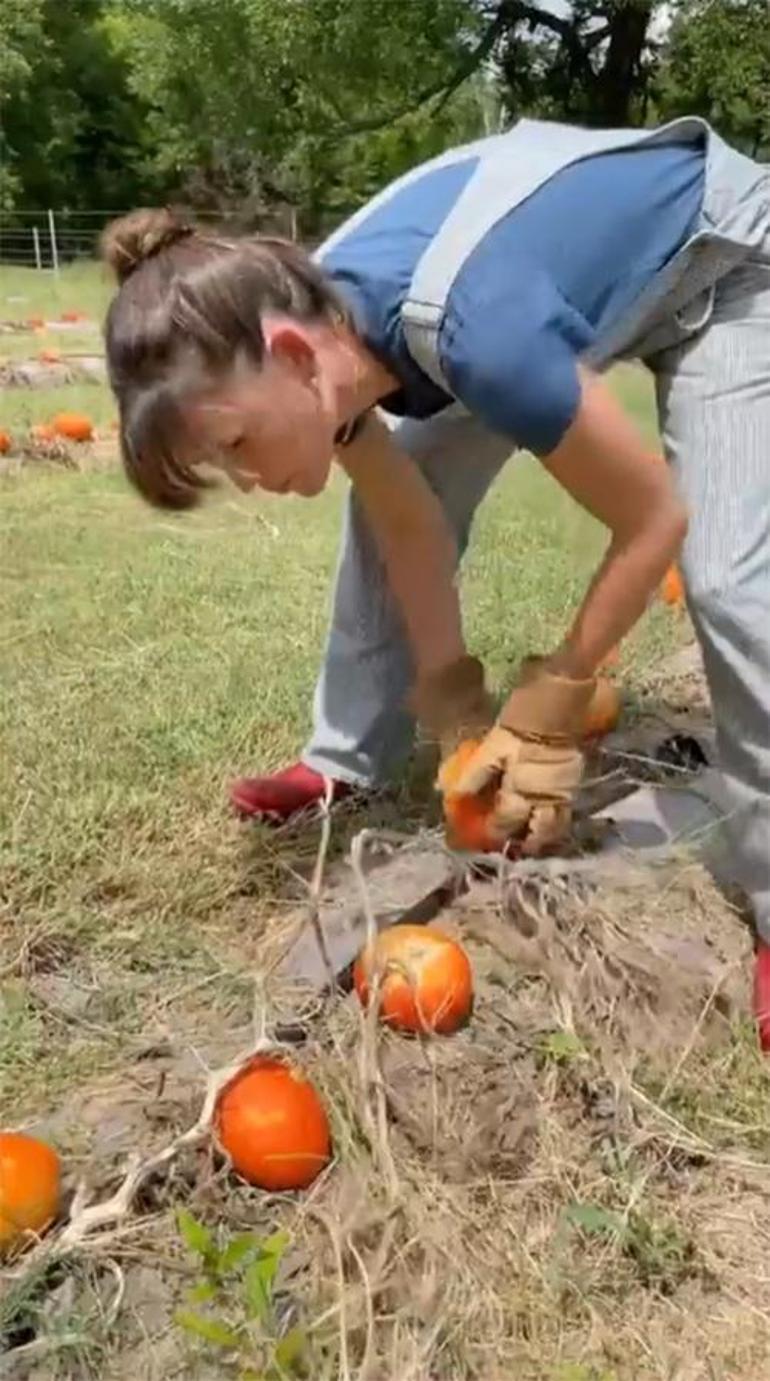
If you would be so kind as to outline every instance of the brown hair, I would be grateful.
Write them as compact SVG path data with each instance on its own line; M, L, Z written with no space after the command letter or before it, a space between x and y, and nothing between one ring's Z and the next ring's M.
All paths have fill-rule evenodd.
M198 229L168 209L136 210L106 226L101 242L102 258L112 267L120 286L107 314L105 334L109 379L119 405L122 458L129 479L149 502L163 508L185 509L196 505L207 482L190 462L196 447L184 420L183 391L225 372L242 352L259 368L266 353L260 315L265 311L279 312L301 320L347 321L347 312L328 281L301 248L290 242L266 237L226 238Z

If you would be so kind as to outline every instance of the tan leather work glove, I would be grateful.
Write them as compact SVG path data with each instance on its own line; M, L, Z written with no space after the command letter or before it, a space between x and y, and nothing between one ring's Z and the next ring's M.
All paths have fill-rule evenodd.
M582 777L583 759L578 742L595 684L594 680L574 681L547 671L535 658L524 665L522 681L512 692L493 728L487 734L455 785L457 795L474 795L497 782L497 792L489 826L501 842L510 838L520 839L523 852L536 854L555 846L570 829L572 796Z
M449 756L465 739L483 739L494 720L494 705L486 689L483 665L479 660L470 656L464 656L441 670L419 679L411 697L411 707L416 714L424 735L439 745L442 760Z

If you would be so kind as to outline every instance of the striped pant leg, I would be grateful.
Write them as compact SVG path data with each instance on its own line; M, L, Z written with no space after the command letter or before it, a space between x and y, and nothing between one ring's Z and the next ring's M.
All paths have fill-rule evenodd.
M349 497L325 658L315 692L312 736L302 756L307 764L336 779L365 784L381 783L406 758L413 742L414 724L404 705L413 678L413 663L400 616L390 590L376 545L354 493ZM512 451L511 441L491 433L456 404L427 421L404 420L395 427L395 442L415 460L443 505L456 538L460 556L466 547L475 510Z
M703 653L716 724L718 746L728 808L727 825L737 876L752 900L759 934L770 943L770 257L749 262L718 284L712 320L697 336L654 358L659 408L664 446L690 510L690 525L681 560L688 604Z

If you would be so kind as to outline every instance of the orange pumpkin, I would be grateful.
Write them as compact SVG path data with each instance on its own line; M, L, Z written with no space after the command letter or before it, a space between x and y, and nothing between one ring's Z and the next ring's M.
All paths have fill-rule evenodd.
M78 413L62 412L54 417L52 425L55 433L68 439L78 442L84 442L93 438L93 423L86 415Z
M61 359L61 353L58 349L52 348L42 348L38 354L38 358L41 363L58 363Z
M3 429L0 429L0 454L5 454L11 450L12 440L10 433Z
M471 739L461 742L455 752L441 765L439 783L444 794L443 806L446 825L447 842L451 848L475 852L490 852L498 850L501 842L489 828L489 818L495 804L496 786L494 782L475 795L458 795L454 789L470 759L478 747L480 741Z
M586 713L583 734L586 739L603 737L616 727L620 717L622 705L621 694L614 682L606 677L598 676L593 694Z
M413 924L398 924L380 933L373 944L364 948L356 960L353 973L355 988L362 1005L367 1006L375 972L380 971L379 1017L395 1029L408 1032L452 1033L467 1020L472 1007L473 993L473 974L468 956L459 944L440 931Z
M8 1250L20 1242L26 1233L41 1234L57 1215L60 1201L60 1164L58 1156L51 1147L36 1139L19 1133L0 1133L0 1251Z
M43 442L54 440L56 435L54 428L51 424L45 423L40 423L32 426L30 430L30 435L34 441Z
M659 596L663 602L671 606L683 605L685 598L685 593L682 578L678 566L674 564L669 567L659 588Z
M84 313L74 309L69 309L61 312L60 319L62 322L72 324L86 319Z
M299 1069L274 1056L257 1056L220 1093L215 1114L215 1132L219 1144L241 1176L258 1187L274 1192L302 1189L310 1184L329 1161L331 1153L331 1138L327 1115L315 1088Z
M29 330L39 330L45 326L45 319L40 315L34 315L27 318L26 325Z
M491 827L490 818L494 808L497 787L494 781L476 795L460 795L453 789L479 745L479 740L465 740L441 766L439 782L444 795L443 806L446 825L447 842L450 848L472 852L494 852L500 850L502 842ZM614 730L619 720L622 707L621 694L614 682L606 677L599 676L586 715L582 737L589 739L600 738Z

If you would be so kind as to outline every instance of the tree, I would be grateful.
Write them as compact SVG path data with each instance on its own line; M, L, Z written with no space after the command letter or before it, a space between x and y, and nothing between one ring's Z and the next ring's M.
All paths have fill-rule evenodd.
M238 210L245 225L268 225L282 210L299 211L302 231L314 234L412 164L476 135L525 113L593 125L642 124L653 118L698 110L749 151L761 152L769 143L770 31L766 0L560 0L335 0L66 0L4 0L0 35L0 96L2 111L0 198L74 207L121 205L160 196L191 201L198 209Z
M26 40L25 68L8 97L3 122L7 164L14 179L17 200L36 208L50 206L74 209L123 207L134 200L147 173L143 166L143 108L128 90L126 61L113 48L104 22L105 0L30 0L11 0L35 13L37 28Z
M770 159L770 16L767 0L685 0L672 26L658 84L658 108L667 117L690 113L700 114L753 157Z
M644 121L649 77L656 55L653 21L661 6L651 0L577 0L557 12L545 4L530 4L515 0L488 0L489 23L499 25L498 55L504 83L504 94L511 114L532 113L594 125L607 126L639 123Z
M402 170L396 149L426 157L441 123L421 112L426 90L442 92L467 49L468 34L477 23L465 0L281 0L145 0L121 0L110 8L111 39L130 65L132 89L148 107L155 168L167 182L175 182L201 203L214 206L241 201L245 216L257 217L283 199L302 206L312 223L341 201L340 179L369 185L362 168L379 164L386 176ZM370 133L373 139L353 155L349 141ZM444 117L444 143L454 119ZM398 115L407 122L397 130L392 127Z
M12 102L20 97L32 76L35 52L39 50L42 35L41 12L43 0L3 0L3 13L0 28L0 212L10 210L19 191L19 181L13 167L13 155L6 129L6 116Z

